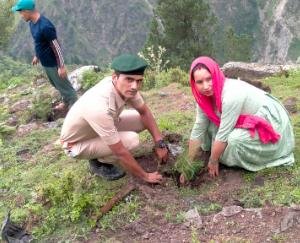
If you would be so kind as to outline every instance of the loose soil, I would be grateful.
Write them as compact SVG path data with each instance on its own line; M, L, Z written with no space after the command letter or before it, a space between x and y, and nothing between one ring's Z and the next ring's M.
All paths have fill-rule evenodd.
M163 184L154 186L148 185L136 179L129 179L138 185L136 191L141 201L141 205L139 211L139 219L122 227L107 231L96 229L85 242L144 242L154 243L163 242L255 242L300 242L300 210L287 207L278 207L267 205L259 209L244 209L240 212L232 216L226 217L220 213L221 209L210 212L203 213L199 212L202 220L202 225L197 227L194 226L182 217L179 216L198 206L202 208L208 207L212 203L216 203L223 207L236 205L242 207L244 206L239 197L239 191L246 185L243 176L244 171L242 170L221 167L219 178L213 179L206 172L202 172L198 178L186 187L192 188L195 193L185 195L183 187L178 188L177 175L167 175ZM151 154L137 158L143 168L149 172L156 171L158 167L154 154ZM253 187L264 186L264 178L258 175L253 182Z

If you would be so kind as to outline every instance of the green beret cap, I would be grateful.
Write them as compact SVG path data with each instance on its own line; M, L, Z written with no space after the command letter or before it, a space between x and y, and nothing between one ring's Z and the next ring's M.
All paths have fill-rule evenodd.
M111 66L111 68L117 72L124 74L141 75L143 75L145 70L146 69L148 65L146 61L143 59L135 55L127 54L123 54L113 59Z

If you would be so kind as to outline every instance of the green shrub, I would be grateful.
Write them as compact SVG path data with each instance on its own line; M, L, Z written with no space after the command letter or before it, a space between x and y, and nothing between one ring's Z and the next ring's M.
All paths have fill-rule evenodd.
M174 68L171 68L166 71L164 71L160 73L156 76L155 83L155 87L158 88L169 85L171 83L179 83L183 85L184 86L188 86L189 84L188 80L189 82L188 74L178 67Z
M37 119L40 119L44 121L48 121L49 116L51 115L52 109L52 99L51 95L43 91L38 91L35 96L34 96L32 109L30 113L31 117L33 117Z
M202 161L196 160L198 161L191 161L188 157L186 153L182 155L181 155L176 162L175 166L175 170L179 172L181 174L183 174L186 180L189 181L195 178L197 174L204 165L204 162Z
M165 71L159 72L161 73L156 73L155 71L149 70L146 72L143 87L144 90L148 90L154 88L160 88L168 85L171 83L179 83L184 86L188 86L189 84L189 78L188 74L178 67L174 68L171 68Z
M9 126L4 123L0 123L0 138L3 137L4 137L13 133L17 130L15 129L17 128ZM1 145L1 141L0 143Z
M16 61L9 57L5 56L2 56L0 62L0 90L6 89L6 88L10 87L14 87L20 84L29 83L32 81L32 77L37 76L41 73L41 68L32 68L29 64L25 64L21 62Z
M82 86L83 90L85 91L97 84L100 81L106 76L108 76L110 75L108 70L106 70L102 72L88 71L83 73Z

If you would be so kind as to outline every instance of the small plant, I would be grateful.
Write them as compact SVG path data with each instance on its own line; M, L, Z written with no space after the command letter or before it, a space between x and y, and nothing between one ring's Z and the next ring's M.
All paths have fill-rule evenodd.
M175 169L179 172L184 175L185 179L189 181L195 178L200 169L203 167L204 163L201 161L191 161L186 154L185 154L178 159L175 165Z
M212 202L212 203L210 202L208 203L204 203L200 205L197 205L196 207L200 214L201 213L203 215L207 215L221 211L222 207L220 204Z
M197 231L193 226L191 233L191 243L200 243L199 236Z
M154 71L156 74L164 70L169 62L169 60L164 61L163 58L166 51L166 48L162 47L163 46L158 46L156 50L152 44L152 46L148 46L143 52L138 53L139 56L147 61L150 70Z
M27 114L27 120L31 120L32 118L37 119L44 121L48 121L49 116L50 117L52 109L52 98L50 94L45 91L37 90L35 94L32 102L32 106L30 110Z
M147 70L145 76L144 84L143 88L144 90L148 90L154 88L160 88L168 85L172 83L178 83L184 86L188 86L189 84L189 79L188 74L178 67L174 68L172 68L158 72L151 70Z
M189 85L189 81L188 74L178 67L174 68L171 68L158 74L157 75L155 78L155 87L158 88L169 85L171 83L178 83L184 86L188 86Z
M102 73L97 73L93 71L86 71L88 72L84 72L82 79L82 86L83 90L87 90L92 87L96 84L102 79L104 78L104 74Z
M4 123L0 123L0 139L6 137L6 136L11 134L15 132L16 130L16 128L14 127L9 126Z

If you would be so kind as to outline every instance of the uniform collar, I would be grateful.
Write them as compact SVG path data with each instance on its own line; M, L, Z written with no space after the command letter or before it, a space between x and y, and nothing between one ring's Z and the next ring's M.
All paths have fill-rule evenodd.
M126 103L126 102L121 96L117 90L113 82L113 80L111 81L112 87L112 92L115 98L117 106L120 107L125 105Z

